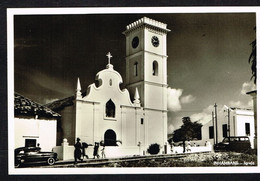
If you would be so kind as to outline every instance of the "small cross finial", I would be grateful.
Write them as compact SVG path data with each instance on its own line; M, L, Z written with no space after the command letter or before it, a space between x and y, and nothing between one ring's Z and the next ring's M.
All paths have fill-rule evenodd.
M112 57L111 53L109 51L106 56L108 57L108 64L110 64L110 60Z

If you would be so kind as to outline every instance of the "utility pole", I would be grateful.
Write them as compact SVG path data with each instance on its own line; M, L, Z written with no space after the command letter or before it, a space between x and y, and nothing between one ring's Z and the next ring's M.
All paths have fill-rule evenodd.
M218 142L218 132L217 119L217 104L216 103L214 104L215 110L215 115L216 129L216 145Z
M227 110L228 114L228 139L230 143L230 108L228 106L224 105L224 106Z
M229 139L229 145L230 143L230 109L228 107L228 131L229 135L227 136L229 136L228 141Z
M228 107L228 136L230 140L230 109Z
M213 144L215 144L215 130L214 127L215 129L214 122L214 112L212 110L212 116L213 130Z

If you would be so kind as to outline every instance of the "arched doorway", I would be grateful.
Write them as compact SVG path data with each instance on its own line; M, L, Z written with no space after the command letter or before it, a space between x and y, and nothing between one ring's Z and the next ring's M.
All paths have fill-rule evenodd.
M104 135L104 145L107 146L118 146L116 143L116 133L112 130L110 129L106 131Z

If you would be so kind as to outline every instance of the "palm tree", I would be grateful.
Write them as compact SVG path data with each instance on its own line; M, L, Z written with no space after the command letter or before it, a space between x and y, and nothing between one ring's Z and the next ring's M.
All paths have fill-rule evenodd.
M252 45L252 51L249 58L248 62L251 63L252 76L251 79L255 78L254 79L254 83L256 84L257 75L256 60L256 39L249 45ZM254 27L255 32L256 31L256 27Z

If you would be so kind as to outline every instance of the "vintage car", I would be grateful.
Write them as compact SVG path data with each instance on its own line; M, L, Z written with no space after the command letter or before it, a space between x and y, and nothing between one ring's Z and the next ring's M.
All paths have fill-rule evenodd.
M15 166L16 168L21 166L22 164L36 162L46 162L50 165L52 165L58 160L57 157L57 153L51 152L41 152L41 148L39 147L21 147L15 149Z
M240 152L244 152L251 149L251 146L249 138L246 136L230 136L232 137L227 137L223 139L223 141L215 145L214 146L214 150L217 151L231 151Z

